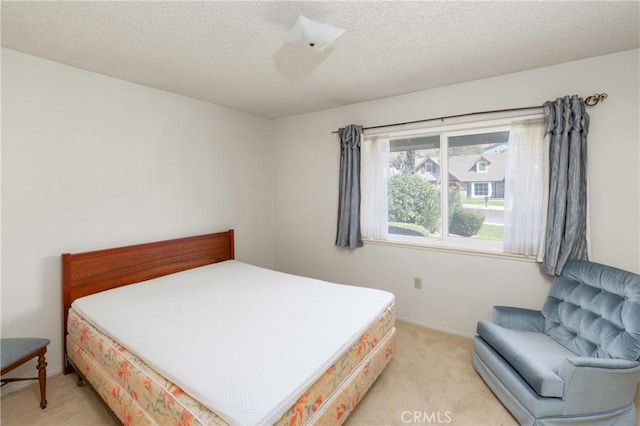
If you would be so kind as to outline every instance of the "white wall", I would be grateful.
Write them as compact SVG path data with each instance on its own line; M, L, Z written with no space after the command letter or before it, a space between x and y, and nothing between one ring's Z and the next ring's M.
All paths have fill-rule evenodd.
M225 230L233 227L236 231L236 256L240 260L268 267L273 267L273 198L271 121L180 96L85 71L2 48L2 336L40 336L50 338L48 371L53 374L62 368L60 253L77 252Z
M475 111L538 104L565 94L607 92L610 98L590 111L592 119L589 141L593 259L640 273L640 180L638 50L415 93L402 96L272 121L74 68L2 48L2 336L47 336L53 341L49 349L49 373L61 370L61 325L60 254L236 228L238 260L332 281L388 289L396 294L398 316L434 327L471 335L478 319L490 317L491 305L505 304L539 308L547 293L549 280L532 263L443 252L373 245L353 251L337 249L333 246L336 220L339 150L335 129L350 123L372 125ZM422 276L424 290L413 290L413 276Z
M401 317L433 327L469 334L474 333L477 320L490 318L492 306L500 304L539 308L546 297L550 280L541 274L534 263L443 252L374 245L351 251L335 247L339 152L337 136L331 132L344 125L355 123L367 126L479 111L541 104L545 101L566 95L578 94L585 97L596 92L607 92L609 96L603 103L589 110L592 119L588 143L592 236L592 260L640 273L640 208L639 61L639 50L633 50L616 54L461 84L370 102L277 120L274 124L276 251L276 268L283 271L344 283L375 287L392 291L397 297L397 313ZM423 290L413 290L413 276L423 277Z

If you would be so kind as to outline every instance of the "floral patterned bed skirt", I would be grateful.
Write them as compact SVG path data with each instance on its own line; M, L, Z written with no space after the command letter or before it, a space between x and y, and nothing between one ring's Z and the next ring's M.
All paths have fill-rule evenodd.
M91 325L74 310L70 308L68 322L67 352L70 360L125 425L227 425L223 419L156 372L136 356ZM277 425L327 424L342 424L395 353L395 312L393 304L383 314L361 337L358 342L337 360L296 402L278 421Z

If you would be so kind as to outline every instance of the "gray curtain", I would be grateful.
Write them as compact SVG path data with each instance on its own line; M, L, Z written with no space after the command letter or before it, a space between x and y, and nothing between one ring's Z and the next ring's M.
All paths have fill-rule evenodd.
M546 274L559 275L568 259L588 259L586 231L587 221L587 137L589 125L589 116L586 111L584 101L576 95L545 102L544 109L546 133L550 136L549 160L550 164L549 189L549 198L544 259L542 269Z
M356 125L349 125L338 130L341 148L340 161L339 200L338 217L336 241L336 246L354 248L363 246L360 224L360 166L362 126Z

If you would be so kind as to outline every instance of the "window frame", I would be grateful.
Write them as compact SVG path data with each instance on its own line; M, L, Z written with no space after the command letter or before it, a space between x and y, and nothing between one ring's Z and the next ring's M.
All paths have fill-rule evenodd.
M491 197L492 195L491 187L491 183L489 182L472 182L472 194L472 198L478 198ZM476 189L477 185L485 185L486 190L486 194L477 194Z
M431 161L427 160L426 160L424 165L424 169L426 173L430 173L433 174L434 172L434 165Z
M539 118L540 114L510 116L505 118L491 119L449 124L439 124L417 128L387 132L370 132L365 133L365 139L378 135L385 135L390 140L411 137L426 137L440 135L439 175L448 183L449 169L448 165L449 149L448 138L458 136L506 131L510 131L510 126L513 121L528 118ZM503 249L503 241L474 239L466 237L460 237L449 234L447 191L441 191L442 221L440 239L434 238L389 234L387 240L377 240L365 239L365 241L389 245L430 249L486 255L528 259L528 257L505 253Z

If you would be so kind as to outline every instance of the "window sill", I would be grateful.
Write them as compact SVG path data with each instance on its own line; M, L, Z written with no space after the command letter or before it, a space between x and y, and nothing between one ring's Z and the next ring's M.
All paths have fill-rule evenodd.
M480 249L476 248L447 245L441 243L433 242L412 241L408 239L391 239L387 240L369 239L363 239L363 243L367 244L414 249L422 250L435 251L465 255L494 258L526 262L533 263L537 263L536 256L527 256L502 252L500 251L493 251L489 249Z

